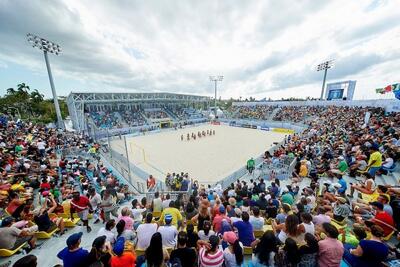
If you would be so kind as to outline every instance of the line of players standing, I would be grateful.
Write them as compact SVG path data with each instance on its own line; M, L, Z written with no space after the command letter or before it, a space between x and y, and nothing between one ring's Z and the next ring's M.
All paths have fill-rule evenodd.
M196 133L187 133L186 138L187 141L190 141L191 139L196 140L196 138L199 138L208 136L215 135L215 130L211 130L211 129L206 131L204 130L202 131L198 131L197 136ZM181 137L181 141L184 141L184 136L182 133Z

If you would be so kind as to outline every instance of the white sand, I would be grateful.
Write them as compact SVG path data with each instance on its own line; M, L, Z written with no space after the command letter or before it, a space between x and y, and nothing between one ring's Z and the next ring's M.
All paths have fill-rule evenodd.
M199 126L147 135L127 138L129 155L130 161L147 172L154 175L157 179L164 180L166 172L188 172L191 178L199 180L200 183L212 183L220 180L237 170L246 164L247 160L252 157L257 157L263 153L273 145L273 142L281 142L284 138L285 134L281 133L219 125L204 124ZM200 131L209 129L213 129L217 133L213 136L207 136L194 140L186 141L186 134ZM121 153L125 152L123 140L115 140L111 142L113 148ZM181 141L181 134L184 134L184 141Z

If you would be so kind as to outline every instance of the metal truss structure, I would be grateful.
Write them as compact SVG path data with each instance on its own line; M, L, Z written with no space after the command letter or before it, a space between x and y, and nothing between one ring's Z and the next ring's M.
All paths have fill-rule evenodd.
M206 96L188 95L183 94L163 93L100 93L78 92L71 92L67 98L67 103L70 116L75 130L79 132L87 131L87 121L85 116L86 108L89 105L96 110L99 111L105 110L109 106L119 106L136 104L140 105L161 104L184 104L188 106L199 107L205 108L210 106L211 98Z

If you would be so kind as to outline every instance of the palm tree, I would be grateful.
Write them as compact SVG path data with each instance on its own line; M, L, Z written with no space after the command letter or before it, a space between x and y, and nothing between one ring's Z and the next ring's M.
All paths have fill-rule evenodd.
M35 90L30 93L30 97L31 101L36 102L34 103L42 102L44 99L44 95L40 93L39 92L36 88Z
M16 92L17 91L13 88L9 88L6 90L8 96L9 95L14 95Z

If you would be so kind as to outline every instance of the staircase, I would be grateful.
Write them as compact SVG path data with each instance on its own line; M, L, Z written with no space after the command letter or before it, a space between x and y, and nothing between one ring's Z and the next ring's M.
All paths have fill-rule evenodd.
M168 114L169 117L175 121L178 121L179 120L177 116L168 108L164 107L166 108L161 109L167 114Z
M281 107L277 107L279 108L275 108L270 114L268 120L271 120L272 121L275 116L281 109Z

